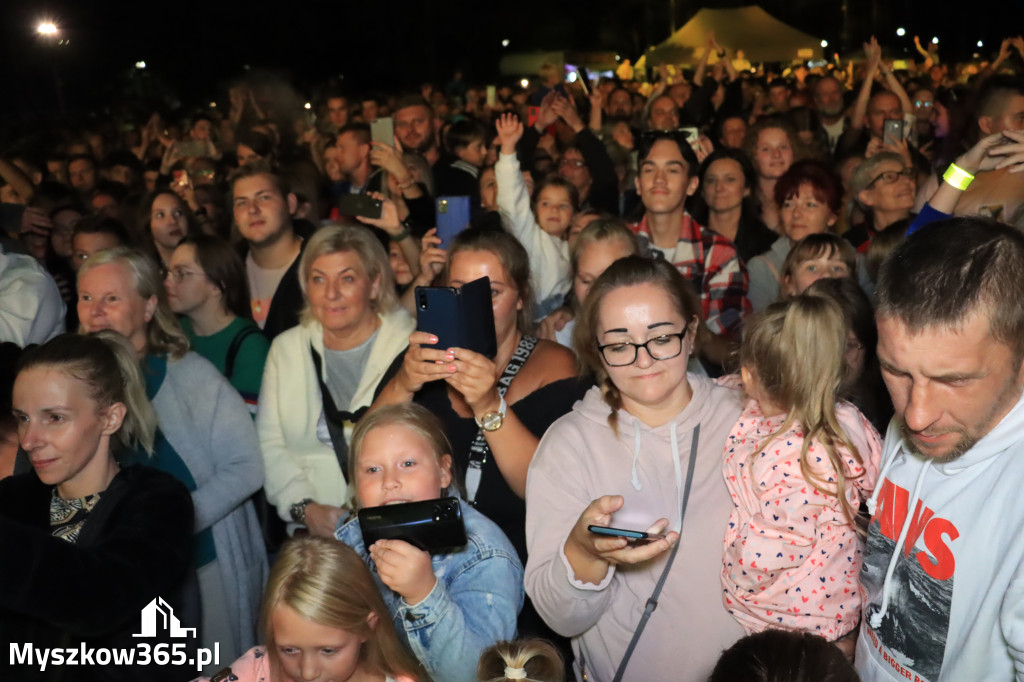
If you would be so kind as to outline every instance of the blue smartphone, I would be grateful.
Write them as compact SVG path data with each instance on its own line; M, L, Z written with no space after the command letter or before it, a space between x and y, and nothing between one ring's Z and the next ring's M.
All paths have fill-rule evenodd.
M440 249L448 249L452 240L460 233L468 227L471 216L470 196L442 196L435 199L437 236L441 239Z
M597 525L589 525L588 530L592 533L600 535L616 537L623 537L633 542L650 542L656 540L665 538L664 533L652 533L641 531L629 530Z

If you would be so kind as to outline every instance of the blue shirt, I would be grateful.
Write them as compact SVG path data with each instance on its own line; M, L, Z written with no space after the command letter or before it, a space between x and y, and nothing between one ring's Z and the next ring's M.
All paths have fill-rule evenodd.
M463 502L462 507L468 541L466 546L457 551L433 555L430 559L437 582L427 597L415 606L408 605L402 597L383 584L363 542L359 520L354 517L338 526L335 537L356 550L370 569L393 619L396 630L403 635L410 648L434 679L450 682L475 681L477 663L483 650L501 640L509 640L515 637L517 617L524 601L523 568L512 545L496 524Z

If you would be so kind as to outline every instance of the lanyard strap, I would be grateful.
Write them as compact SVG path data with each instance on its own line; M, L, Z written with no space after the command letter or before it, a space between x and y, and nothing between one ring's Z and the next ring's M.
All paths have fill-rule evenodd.
M482 476L482 470L490 452L483 429L479 429L471 445L465 478L467 495L466 500L469 504L474 505ZM538 343L538 338L527 335L523 335L517 347L505 367L496 385L500 397L504 398L511 383L528 359Z
M683 522L691 489L695 466L695 462L699 439L699 423L693 431L688 468L682 501L679 533L680 537L672 548L665 566L657 583L650 597L647 601L643 614L617 670L613 682L621 682L629 661L647 623L657 606L659 597L664 586L682 540Z

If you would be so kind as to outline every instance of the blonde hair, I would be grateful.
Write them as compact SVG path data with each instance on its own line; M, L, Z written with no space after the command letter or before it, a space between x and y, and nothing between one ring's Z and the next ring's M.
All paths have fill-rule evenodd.
M819 296L799 295L786 301L772 304L764 311L749 318L745 325L740 353L741 365L754 373L756 380L772 402L787 410L785 422L772 434L766 436L759 448L797 423L803 428L800 464L802 476L821 494L838 497L847 519L862 533L856 511L845 497L846 481L843 458L848 455L863 464L860 454L839 423L836 411L837 395L845 375L843 356L847 333L847 325L844 311L833 299ZM808 449L817 440L824 448L836 479L835 484L810 471Z
M379 279L377 296L370 301L371 309L379 313L386 313L394 310L398 303L393 272L391 271L388 254L378 239L365 226L333 224L318 229L308 241L303 251L299 265L299 283L306 302L299 316L303 324L313 321L308 298L308 281L311 276L313 264L320 257L346 251L355 253L359 258L371 283Z
M273 610L279 606L288 606L303 617L321 625L349 632L366 640L360 651L360 664L371 674L394 676L409 675L420 681L429 679L422 667L402 645L392 623L391 616L367 567L352 548L333 539L308 536L289 541L282 548L271 570L266 589L261 617L266 641L266 648L273 679L284 679L272 624ZM375 614L375 624L371 625L371 614Z
M110 330L103 330L90 334L63 334L42 345L29 349L19 362L18 373L40 365L58 369L87 386L90 397L102 411L117 403L125 405L126 411L120 427L113 438L114 443L124 450L143 449L147 454L152 455L157 424L157 416L146 395L144 379L135 351L124 336Z
M662 259L653 259L640 256L629 256L615 261L594 282L587 296L573 332L573 345L577 352L579 374L592 373L606 403L612 409L607 422L617 435L617 412L622 406L621 394L611 379L605 367L597 344L600 312L603 301L608 294L619 288L644 284L652 284L663 290L671 299L674 309L681 315L686 325L685 331L693 335L693 354L699 351L699 324L704 323L700 300L690 284L671 263Z
M415 434L427 443L439 464L442 456L451 454L452 448L446 436L442 422L426 408L414 403L400 403L382 407L367 413L355 426L349 448L349 481L356 482L358 478L358 462L363 450L365 438L374 429L390 425L398 425ZM451 483L447 490L440 491L441 496L461 496L461 492L458 488L454 462L452 462ZM361 505L357 496L354 500L354 507L358 509Z
M552 644L544 640L535 638L498 642L484 651L479 660L477 668L477 678L479 682L503 682L510 679L505 672L507 668L519 668L524 670L526 674L525 682L564 682L565 676L564 663L561 656Z
M623 243L631 255L637 255L641 252L636 236L628 227L624 221L616 218L597 218L579 232L573 245L570 249L570 260L572 271L574 275L578 273L578 262L583 249L590 244L617 240Z
M77 275L79 280L86 271L105 265L114 264L124 266L131 276L137 294L145 300L156 296L157 304L153 318L148 322L146 327L147 353L168 354L174 360L180 360L189 350L189 341L168 303L164 286L156 263L148 256L137 250L126 247L117 247L94 254L80 268Z

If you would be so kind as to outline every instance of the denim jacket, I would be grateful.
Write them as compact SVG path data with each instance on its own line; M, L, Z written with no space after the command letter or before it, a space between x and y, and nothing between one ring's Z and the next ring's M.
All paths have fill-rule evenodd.
M515 637L517 617L524 601L523 568L510 542L494 523L464 502L462 508L468 540L467 545L458 551L431 556L432 566L437 582L427 597L415 606L408 605L403 598L383 584L364 544L358 520L354 518L337 527L335 537L356 550L368 566L393 617L394 625L433 679L449 682L475 681L477 661L484 649L501 640L509 640Z

